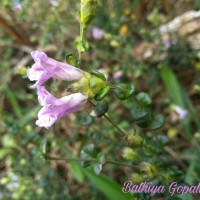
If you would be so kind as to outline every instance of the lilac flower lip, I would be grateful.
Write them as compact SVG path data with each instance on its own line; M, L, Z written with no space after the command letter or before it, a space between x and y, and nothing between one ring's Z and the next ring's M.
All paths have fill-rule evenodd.
M75 67L65 63L60 62L48 57L45 53L38 51L32 51L31 54L35 62L32 66L32 68L28 69L27 74L28 78L32 81L37 81L32 87L37 89L38 99L39 102L42 107L38 114L38 120L36 121L36 125L47 128L51 127L56 121L64 116L77 111L80 107L86 104L88 97L79 92L71 94L67 96L62 97L58 99L48 92L42 84L46 82L49 78L55 78L61 80L72 81L81 79L84 73L79 69Z
M28 78L32 81L38 81L31 87L35 88L42 85L44 82L51 78L54 78L62 80L66 80L71 81L76 80L82 77L83 76L82 71L77 68L65 63L60 62L48 57L45 53L38 51L32 51L31 54L35 62L35 64L33 64L32 68L27 71Z
M87 102L87 97L80 93L76 93L65 96L58 99L52 95L46 90L44 86L40 86L42 87L38 87L38 99L41 106L43 106L41 110L39 111L38 116L38 120L36 121L36 125L43 127L48 128L53 125L56 121L64 116L77 111L77 110Z

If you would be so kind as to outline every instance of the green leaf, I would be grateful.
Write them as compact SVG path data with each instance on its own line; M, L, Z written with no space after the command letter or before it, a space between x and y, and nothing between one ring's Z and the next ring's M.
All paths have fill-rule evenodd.
M119 84L118 84L116 89L115 92L116 95L119 99L124 100L128 99L129 98L133 95L135 91L135 87L133 83L121 83Z
M80 123L78 124L85 126L83 125L88 125L92 123L93 119L91 116L87 115L77 115L76 121L78 122L76 123Z
M89 49L89 43L85 40L81 40L80 38L76 38L78 39L75 39L74 44L75 47L77 48L78 52L84 52Z
M84 181L84 174L81 167L79 163L75 161L70 161L69 163L70 167L70 171L76 180L81 183Z
M94 108L91 115L96 117L100 117L104 115L108 110L108 104L106 102L100 101L102 102L98 102Z
M98 157L98 161L100 164L104 164L105 162L105 155L104 154L100 155L100 153Z
M65 60L66 58L66 62L71 65L74 66L78 66L78 62L79 62L76 56L72 54L67 54Z
M113 199L122 200L131 200L132 198L130 194L128 193L123 193L122 190L122 185L118 185L117 183L110 179L106 176L101 174L101 175L96 176L95 174L91 172L91 170L86 169L84 170L85 174L95 187L98 189L108 197L108 199L113 200Z
M91 157L91 156L83 151L82 150L80 157L84 159L90 159ZM81 161L81 166L83 167L87 167L91 165L91 162L89 161Z
M141 128L147 128L149 125L149 116L146 116L146 117L135 120L135 122L137 125L138 126Z
M6 94L9 101L16 116L20 118L23 116L22 113L20 105L19 107L18 99L16 97L16 93L7 85L5 89Z
M108 86L105 87L101 90L100 91L95 97L94 99L97 101L101 101L104 97L105 99L105 97L108 93L110 90L110 86L106 85Z
M141 107L141 106L138 102L134 102L134 103L131 109L131 113L134 119L137 120L144 118L148 115L150 111L149 110L149 109Z
M150 107L151 103L152 103L151 99L147 93L142 92L140 93L136 96L137 101L139 102L141 106L146 107Z
M91 75L93 75L103 80L104 81L106 81L106 79L104 75L105 74L103 74L96 70L92 70L91 73Z
M23 115L23 116L19 122L18 123L20 127L24 127L24 125L28 124L37 114L39 110L41 107L40 105L33 107L30 111Z
M96 148L94 144L89 144L84 146L83 145L82 151L90 156L94 158L97 157L97 152Z
M150 123L148 128L151 130L159 129L160 128L164 125L164 121L165 121L163 116L161 114L157 114L152 117L152 121Z
M96 163L92 165L93 170L96 175L99 175L102 169L102 164Z
M193 160L191 161L186 173L185 182L189 185L193 185L194 181L194 179L192 175L193 174L195 170L195 166L197 165L197 161L195 160ZM186 200L192 200L192 195L188 193L189 194L184 194L184 197L181 199Z

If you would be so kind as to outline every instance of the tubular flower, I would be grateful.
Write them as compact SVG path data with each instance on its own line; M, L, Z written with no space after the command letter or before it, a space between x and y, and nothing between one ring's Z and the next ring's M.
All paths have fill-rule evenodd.
M65 63L59 62L53 59L48 57L45 53L38 51L33 51L35 52L31 52L31 54L35 62L32 67L27 72L28 78L32 81L37 81L32 87L34 88L40 86L46 81L50 78L56 78L62 80L66 80L71 81L76 80L82 77L83 76L82 71L77 68Z
M87 99L93 99L106 85L106 80L102 79L95 75L88 73L68 64L60 62L48 57L45 53L39 51L35 51L31 53L31 54L35 62L32 66L27 72L28 78L32 81L38 81L31 87L37 89L38 99L39 102L42 107L38 114L38 119L35 124L41 127L48 128L54 124L57 120L64 116L77 111L80 107L87 103ZM48 92L42 84L51 78L54 78L67 81L72 81L70 88L73 93L67 96L62 97L58 99Z
M44 86L40 86L37 93L38 95L38 100L41 106L43 106L41 110L39 111L38 116L38 120L36 121L36 125L43 127L48 128L53 124L59 119L64 116L77 111L77 110L87 102L87 97L80 93L76 93L65 96L59 99L56 98L47 91Z

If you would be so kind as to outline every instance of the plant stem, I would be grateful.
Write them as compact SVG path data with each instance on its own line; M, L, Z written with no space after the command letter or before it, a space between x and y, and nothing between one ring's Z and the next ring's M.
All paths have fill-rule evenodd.
M111 160L106 160L105 163L113 164L126 166L134 168L137 170L139 170L139 166L130 164L129 163L125 163L117 161Z
M117 129L124 135L126 135L126 133L116 124L114 123L116 122L114 122L105 114L103 115L106 120L108 121Z
M80 25L80 40L83 41L85 29L85 25L81 24ZM78 51L79 59L81 63L81 52Z
M89 161L98 162L98 159L93 158L89 159L81 158L64 158L54 157L46 156L45 158L48 160L56 160L71 161L87 161L87 162ZM119 161L109 160L105 160L104 164L113 164L125 166L134 168L138 170L139 168L139 166L130 164L128 163L121 162Z
M127 135L126 134L116 123L112 121L108 115L104 114L103 113L103 117L112 124L115 128L119 130L119 133L120 131L123 135ZM90 101L88 102L94 106L97 106L92 102Z

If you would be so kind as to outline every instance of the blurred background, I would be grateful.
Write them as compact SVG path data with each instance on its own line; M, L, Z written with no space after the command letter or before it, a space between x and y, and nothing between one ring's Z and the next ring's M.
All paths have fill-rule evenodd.
M67 53L77 54L72 42L79 34L79 26L77 12L80 6L80 0L46 0L42 1L24 0L0 0L0 139L0 199L39 200L86 199L96 200L103 199L115 199L120 200L122 194L121 189L126 180L134 181L134 170L130 168L116 165L105 165L98 176L93 174L86 168L82 168L79 162L47 161L41 156L44 149L48 147L50 154L56 158L79 157L82 147L89 144L94 144L98 151L104 153L110 160L125 160L122 152L126 144L119 136L117 130L102 118L94 118L90 115L91 107L87 106L78 112L61 119L49 130L35 126L35 123L40 106L37 99L36 91L29 87L33 84L27 78L26 71L34 63L29 53L34 50L44 51L48 56L63 62ZM81 68L87 71L97 69L104 73L112 84L129 81L135 83L138 91L148 92L153 102L153 110L162 114L165 119L165 125L161 130L153 131L138 128L135 124L130 111L132 100L120 101L112 94L106 99L109 104L109 115L120 127L128 132L136 132L145 140L145 146L137 151L144 162L156 162L165 176L162 180L157 178L154 184L169 183L167 177L170 176L184 184L194 185L200 181L200 166L198 166L200 149L200 76L200 0L99 0L95 19L87 30L86 37L90 45L89 51L83 54ZM200 195L177 195L163 194L151 197L145 194L141 194L131 199L200 199ZM64 96L67 90L65 81L50 80L47 85L55 96Z

